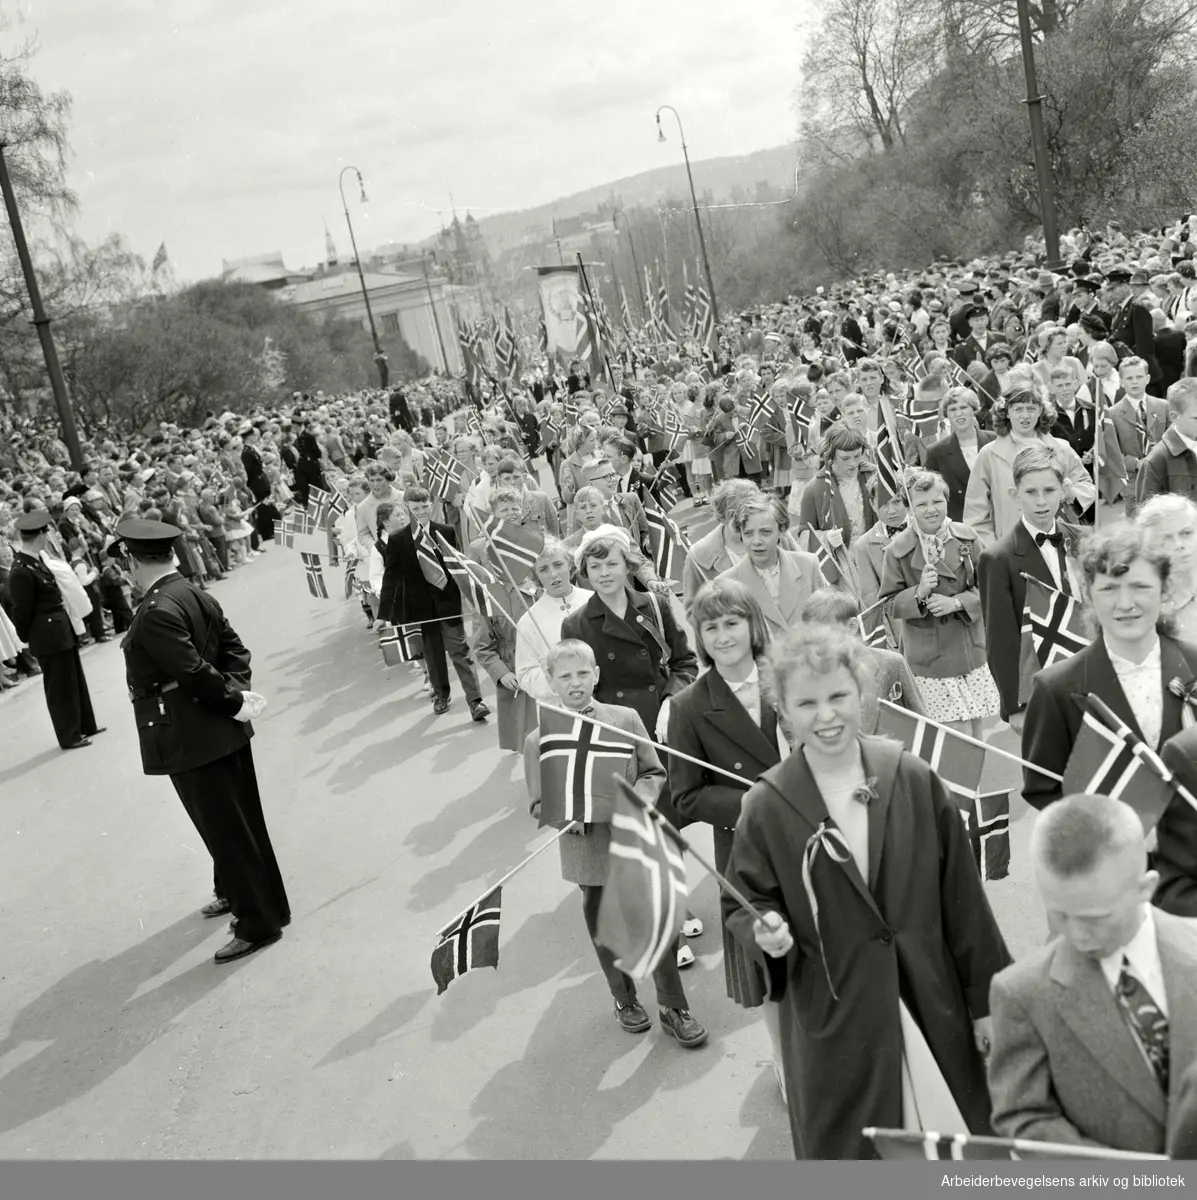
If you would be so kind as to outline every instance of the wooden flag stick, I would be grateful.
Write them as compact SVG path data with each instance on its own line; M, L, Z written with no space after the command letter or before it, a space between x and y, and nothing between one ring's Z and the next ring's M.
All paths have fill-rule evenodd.
M917 717L933 727L945 730L954 737L988 752L996 754L1059 783L1063 783L1063 777L1051 771L1023 759L1012 753L965 734L961 733L927 717ZM909 710L880 697L879 704L908 717L912 715Z
M444 924L443 929L450 925L464 913L478 904L497 889L501 887L528 865L531 861L573 829L577 822L570 822L570 824L542 843L495 883L488 886L486 890L474 901L458 912L455 917Z
M538 708L548 710L573 719L579 719L633 741L650 747L658 752L662 752L720 774L748 787L753 786L753 781L671 748L667 745L654 742L651 738L642 737L592 717L558 707L538 700Z
M701 855L692 846L683 836L654 806L649 804L635 792L625 779L619 779L618 784L622 793L633 803L643 811L667 833L683 851L689 853L719 884L736 902L757 920L765 922L765 914L748 900L729 880Z

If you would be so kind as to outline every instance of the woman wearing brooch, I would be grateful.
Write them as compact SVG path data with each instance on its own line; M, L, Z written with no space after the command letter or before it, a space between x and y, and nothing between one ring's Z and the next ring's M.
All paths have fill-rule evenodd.
M932 769L892 741L861 736L862 700L873 691L872 666L867 647L840 628L804 624L773 643L768 656L768 682L794 750L782 763L766 772L744 797L728 870L729 879L764 916L759 920L725 894L724 917L731 932L765 965L786 1009L785 1076L795 1154L800 1159L855 1159L876 1157L864 1127L921 1129L988 1135L990 1112L984 1058L988 1048L988 995L991 978L1011 960L987 901L958 808Z

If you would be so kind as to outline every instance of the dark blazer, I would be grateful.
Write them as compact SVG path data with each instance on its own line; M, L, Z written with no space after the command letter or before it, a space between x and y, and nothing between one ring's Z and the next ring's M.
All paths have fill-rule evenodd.
M434 535L439 534L456 550L458 545L453 527L433 521L429 526L429 539L438 561L447 575L444 588L436 589L426 580L419 566L411 525L390 536L383 552L384 572L378 611L379 618L395 625L428 621L438 617L461 617L462 607L460 591L450 577Z
M936 472L943 477L948 487L948 516L951 521L963 521L964 498L970 474L970 469L960 447L957 435L953 432L927 448L925 465L927 470ZM978 429L978 449L993 440L995 436L992 432Z
M1159 871L1160 879L1153 901L1156 906L1177 916L1197 918L1197 813L1183 797L1175 794L1156 826L1156 848L1152 865ZM1197 726L1180 731L1166 742L1162 750L1162 759L1188 791L1197 797Z
M582 607L566 617L562 625L562 640L574 638L585 642L592 647L601 673L594 697L601 702L635 708L651 734L664 699L681 691L697 676L697 660L684 631L677 624L667 597L660 599L654 609L652 594L629 592L628 609L623 619L617 618L596 593ZM647 622L661 632L669 649L667 657L645 628ZM657 625L656 612L660 611L661 625Z
M1112 343L1122 343L1132 354L1142 358L1148 364L1151 384L1158 384L1161 377L1160 367L1155 354L1155 339L1153 323L1149 309L1143 304L1129 297L1112 316L1108 341Z
M971 362L979 358L988 361L986 356L995 345L1002 344L1008 344L1006 338L1002 335L990 332L986 339L986 345L984 350L970 332L960 343L953 352L953 358L962 371L967 369Z
M1026 592L1024 572L1052 587L1056 586L1043 558L1043 550L1056 554L1052 546L1039 547L1021 519L1010 532L981 554L977 565L988 666L999 691L1003 721L1022 709L1022 684L1039 670L1038 660L1032 647L1023 648L1022 629ZM1066 537L1065 554L1074 559L1081 530L1058 520L1057 527Z
M1197 1062L1184 1072L1171 1099L1170 1107L1172 1111L1170 1123L1171 1130L1168 1145L1169 1155L1175 1160L1190 1161L1197 1158Z
M176 573L154 584L143 599L122 644L144 770L147 775L176 774L202 766L239 751L253 736L252 724L232 719L242 706L242 692L251 688L251 655L230 625L217 600Z
M1184 372L1184 364L1186 341L1184 333L1177 329L1164 328L1154 334L1154 347L1161 374L1159 385L1160 394L1166 394L1167 388L1180 379Z
M1079 700L1093 692L1139 736L1143 736L1112 666L1102 638L1098 636L1088 647L1066 660L1045 669L1035 676L1022 733L1022 759L1063 775L1084 717ZM1188 684L1197 669L1197 649L1161 634L1161 686L1163 693L1162 744L1181 731L1181 700L1170 693L1167 684L1175 677ZM1061 784L1025 767L1023 795L1028 804L1040 810L1061 797Z
M1077 402L1070 416L1056 408L1056 416L1051 435L1067 442L1078 455L1082 457L1094 447L1096 428L1096 410L1092 407L1083 406ZM1092 465L1088 463L1090 474L1094 474Z
M758 727L718 671L712 667L670 701L668 745L676 750L753 781L766 770L782 761L777 742L777 714L772 705L762 698L762 723ZM715 866L724 872L731 853L734 830L747 787L727 777L673 756L666 756L673 800L678 811L691 820L707 822L713 826Z
M1136 482L1136 503L1141 504L1152 495L1174 493L1192 501L1197 501L1197 458L1173 427L1169 426L1159 443L1152 448L1140 466Z
M52 572L41 560L18 550L14 554L13 563L7 583L12 621L20 640L28 644L29 650L35 657L72 650L78 642L60 590Z

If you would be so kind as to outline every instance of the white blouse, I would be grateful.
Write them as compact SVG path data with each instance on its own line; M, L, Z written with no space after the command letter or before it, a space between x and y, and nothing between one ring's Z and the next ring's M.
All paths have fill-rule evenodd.
M544 593L518 620L516 630L515 672L520 688L537 700L553 703L557 698L544 672L543 665L550 649L561 641L561 630L566 617L584 606L593 594L590 590L576 587L566 598L555 598Z

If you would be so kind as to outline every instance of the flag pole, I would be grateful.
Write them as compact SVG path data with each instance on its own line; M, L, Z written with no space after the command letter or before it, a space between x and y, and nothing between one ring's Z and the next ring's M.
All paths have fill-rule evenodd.
M748 900L731 882L699 853L693 847L671 823L653 806L636 793L627 780L622 778L617 781L622 794L644 812L667 833L683 851L689 853L719 884L737 903L759 921L765 922L765 914Z
M1013 753L952 729L928 717L918 716L917 719L937 728L945 730L954 737L988 752L996 754L1059 783L1063 783L1063 777L1053 772L1021 758ZM914 715L910 710L879 697L879 704L909 717Z
M580 719L619 736L650 747L656 751L662 752L720 774L748 787L753 786L753 781L704 761L673 749L666 745L653 742L651 738L643 737L597 719L538 700L538 708L545 709L573 719Z
M589 309L588 318L592 323L595 342L601 349L602 358L613 393L616 392L613 372L611 367L606 345L599 326L598 311L580 252L576 256L578 269L589 300Z
M506 883L540 854L554 844L563 836L571 831L578 823L571 821L567 826L559 831L536 848L495 883L491 885L474 901L461 910L448 922L442 928L452 924L456 919L488 897L492 893Z

